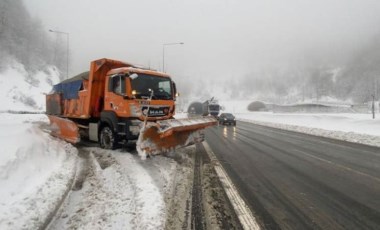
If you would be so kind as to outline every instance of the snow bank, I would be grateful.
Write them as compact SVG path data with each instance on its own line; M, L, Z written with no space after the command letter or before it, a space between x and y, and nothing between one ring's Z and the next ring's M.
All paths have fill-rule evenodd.
M316 128L334 131L350 132L371 135L380 136L380 118L372 119L372 115L368 114L300 114L282 114L267 112L254 112L250 113L242 113L236 114L238 118L256 121L275 123L299 126L312 128Z
M3 111L45 111L45 97L44 93L50 92L52 85L59 82L59 74L56 68L52 66L48 66L44 69L33 74L28 73L25 69L23 65L15 61L11 61L11 63L7 69L0 73L0 102L2 106L0 110Z
M372 119L371 114L292 114L282 114L267 112L253 112L249 113L239 113L235 114L238 120L245 121L261 125L304 133L347 141L375 146L380 146L380 118Z
M19 115L3 113L0 116L0 146L2 146L2 153L0 157L0 229L35 229L41 227L60 201L66 190L69 182L73 177L75 172L75 162L76 150L71 145L53 138L48 134L43 132L38 126L38 122L46 121L46 117L42 115Z

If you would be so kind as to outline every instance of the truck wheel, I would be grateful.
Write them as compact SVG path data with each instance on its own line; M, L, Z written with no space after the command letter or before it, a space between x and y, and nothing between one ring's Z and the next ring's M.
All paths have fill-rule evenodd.
M102 128L100 135L100 144L101 148L108 149L115 149L116 147L116 137L114 133L111 129L110 127L106 126Z

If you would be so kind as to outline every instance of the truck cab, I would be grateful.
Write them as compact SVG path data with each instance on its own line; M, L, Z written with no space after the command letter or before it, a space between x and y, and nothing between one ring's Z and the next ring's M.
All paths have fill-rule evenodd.
M139 119L141 121L145 120L146 116L148 121L157 120L165 120L173 117L175 109L175 105L176 91L175 84L168 75L154 71L128 67L111 70L107 75L105 84L104 103L104 111L113 111L118 117Z
M109 148L114 148L108 139L113 138L117 139L117 143L132 141L137 140L140 132L143 121L154 121L172 119L175 111L175 107L176 89L175 84L168 75L159 72L131 67L124 67L110 70L105 79L105 88L103 106L100 116L100 123L97 130L94 130L94 134L99 133L99 140L102 147Z

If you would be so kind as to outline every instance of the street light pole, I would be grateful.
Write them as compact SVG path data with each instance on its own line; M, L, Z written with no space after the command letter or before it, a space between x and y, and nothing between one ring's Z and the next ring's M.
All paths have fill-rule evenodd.
M375 95L374 94L370 95L372 96L372 118L375 119Z
M181 42L178 42L174 43L164 43L163 46L163 72L165 72L165 46L174 45L182 45L185 43Z
M69 33L67 32L58 31L49 29L49 32L51 32L59 34L63 34L67 36L67 53L66 51L67 57L66 70L67 80L69 77Z

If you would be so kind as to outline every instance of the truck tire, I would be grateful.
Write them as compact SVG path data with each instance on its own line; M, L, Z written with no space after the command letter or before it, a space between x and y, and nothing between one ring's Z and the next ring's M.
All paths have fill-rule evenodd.
M116 149L116 136L114 132L112 131L110 127L106 126L104 127L103 127L100 133L100 147L106 149Z

